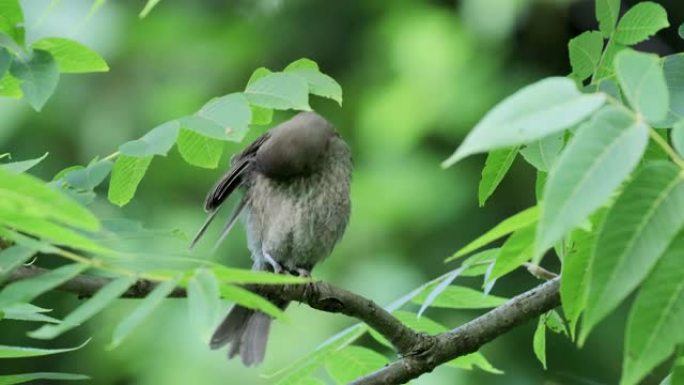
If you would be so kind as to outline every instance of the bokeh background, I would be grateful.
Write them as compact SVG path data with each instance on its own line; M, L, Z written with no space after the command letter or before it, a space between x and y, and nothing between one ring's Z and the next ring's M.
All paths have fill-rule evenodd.
M16 160L51 154L33 172L46 180L64 168L112 153L123 142L137 138L161 122L192 113L212 97L242 90L252 70L262 65L276 70L301 57L311 58L343 85L344 105L313 97L312 106L332 121L350 143L354 153L353 212L348 231L334 253L313 275L385 303L453 267L442 263L445 257L507 216L534 204L534 171L519 157L498 191L484 209L477 206L477 184L484 157L474 156L445 171L439 167L467 132L494 103L521 86L545 76L569 74L566 41L584 30L596 28L592 1L546 0L379 1L249 0L162 1L146 19L137 18L143 1L110 1L91 13L91 2L80 0L25 0L28 41L45 36L64 36L79 40L104 55L112 70L103 74L63 76L56 94L39 114L20 101L0 100L0 152L11 152ZM35 359L0 361L0 373L35 371L81 372L93 376L92 384L114 385L239 384L268 384L273 381L264 377L307 353L353 320L293 305L288 311L290 323L278 322L273 329L266 360L260 368L247 369L206 346L209 330L190 321L185 300L170 300L117 350L105 350L114 325L135 303L122 300L84 326L44 346L66 346L94 337L87 347L73 353ZM620 373L625 309L604 321L581 351L562 337L548 335L548 371L543 370L532 354L533 322L485 346L482 351L504 376L442 367L412 383L417 384L616 384ZM139 219L147 228L193 233L203 220L202 202L205 192L224 171L192 168L173 149L168 157L155 159L133 202L121 210L100 199L93 206L102 217ZM665 54L684 50L684 44L675 31L684 20L684 1L657 1L666 7L672 27L638 48ZM242 229L236 229L213 259L236 266L250 265ZM492 293L510 297L538 283L522 270L498 281ZM476 316L479 311L428 311L427 315L452 328ZM0 344L22 343L28 325L3 321ZM56 293L42 300L49 304L57 301L56 316L63 315L79 301L72 296ZM173 237L144 240L152 250L172 250L186 245ZM222 164L243 145L229 143ZM462 279L460 284L478 287L481 281ZM269 127L254 127L247 141ZM550 258L544 265L557 271L559 266ZM656 384L661 377L654 374L645 383ZM369 337L358 342L379 348ZM287 119L291 112L280 112L275 120ZM636 1L623 1L623 11Z

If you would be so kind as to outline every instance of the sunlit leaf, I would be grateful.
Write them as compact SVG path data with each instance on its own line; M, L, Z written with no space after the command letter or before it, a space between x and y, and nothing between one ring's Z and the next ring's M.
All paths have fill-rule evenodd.
M616 55L626 49L626 46L618 43L611 39L608 42L605 48L597 70L596 75L593 80L597 83L614 77L615 74L614 61Z
M220 140L205 136L193 131L182 128L179 133L177 141L178 150L185 161L192 165L205 168L216 168L223 152L224 142Z
M483 206L496 189L510 168L518 152L518 146L506 149L494 150L488 154L479 184L478 191L479 206Z
M591 219L595 227L590 231L583 229L576 229L570 234L571 247L564 257L562 267L560 293L562 301L561 301L564 313L568 321L571 334L574 338L577 323L580 315L586 305L590 274L591 260L597 237L598 229L603 220L605 210L601 210Z
M589 287L588 299L579 340L582 344L594 326L617 307L641 282L658 260L674 237L684 225L684 216L680 215L680 208L684 206L684 180L679 169L669 162L657 162L642 169L628 185L608 212L598 238L594 254Z
M241 93L235 93L212 99L199 110L196 115L212 122L220 127L222 131L222 135L216 139L222 139L234 141L241 141L248 130L248 126L252 119L252 112L245 96Z
M612 34L618 19L620 11L620 0L596 0L595 5L595 12L599 25L600 30L603 34L603 36L608 37Z
M284 315L283 311L266 299L244 288L233 285L224 285L226 284L220 286L219 290L223 298L245 307L258 310L273 317L282 319Z
M166 156L168 152L176 141L180 127L179 121L176 120L164 123L154 128L139 139L127 142L123 144L119 147L119 151L125 155L141 157L152 155L157 155Z
M253 283L254 284L291 284L306 283L311 281L310 279L286 274L277 274L269 272L234 268L228 267L221 265L217 265L210 268L220 282L224 283L245 284Z
M466 266L461 266L450 273L438 284L433 287L427 288L425 292L427 294L420 302L421 306L417 314L420 317L424 313L426 309L432 305L434 301L461 273L465 270Z
M630 50L625 50L616 55L615 66L617 76L624 94L632 106L646 117L649 122L656 123L666 118L669 104L669 94L660 60L657 55L642 53Z
M358 346L348 346L336 352L327 357L325 364L326 369L331 378L333 378L337 384L343 385L381 368L390 361L384 356L372 350Z
M78 42L73 40L64 38L51 37L40 39L32 44L32 48L42 50L49 52L57 63L60 72L65 73L76 73L105 72L109 70L107 63L98 53Z
M607 107L594 116L591 120L581 126L564 151L549 174L545 189L536 241L535 255L539 256L557 242L567 233L587 219L590 214L606 203L613 192L635 167L643 154L648 142L648 127L616 107Z
M487 295L480 291L466 287L452 285L447 287L431 302L431 307L436 307L458 309L476 309L493 308L504 303L509 299L491 295ZM423 303L434 286L429 287L419 295L413 298L412 302L419 304Z
M684 119L684 54L680 53L663 58L662 65L669 96L669 107L667 117L661 122L653 123L658 127L669 127L678 121Z
M492 109L472 130L453 155L441 164L444 168L450 166L468 155L529 143L570 127L582 121L603 104L606 96L602 94L582 94L577 88L574 82L567 78L552 77L540 81L524 88L505 99Z
M303 58L289 64L284 70L284 72L294 74L302 77L307 81L310 93L335 100L340 105L342 105L342 88L333 78L320 72L318 65L313 61L309 59Z
M533 257L536 229L536 225L530 225L516 231L506 240L501 248L494 265L486 281L490 282L499 278L509 273L528 261Z
M477 367L486 372L494 374L503 374L504 372L500 370L495 367L487 360L485 356L478 352L468 354L454 359L446 363L447 366L449 366L467 370L472 370Z
M294 74L284 73L272 73L266 75L251 83L247 87L245 91L245 95L251 104L257 105L263 107L277 109L285 109L310 110L308 99L309 89L307 81L303 78Z
M525 159L529 163L540 171L548 172L558 157L564 145L564 137L563 133L551 135L529 144L521 150L521 154Z
M568 44L569 53L569 57L573 73L581 80L584 80L591 76L597 69L599 64L603 48L603 38L601 32L593 31L585 31L585 32L570 40ZM601 3L601 0L596 3Z
M618 42L625 45L632 45L645 40L660 30L669 26L665 9L661 5L648 1L638 3L627 11L620 20L615 30L613 38Z
M29 333L29 337L40 339L52 339L78 326L106 308L110 303L120 297L135 281L135 277L121 277L114 280L96 292L94 296L83 303L65 317L61 323L53 325L44 325L40 328Z
M539 216L539 210L537 206L533 206L514 215L504 220L487 232L462 248L444 261L448 262L463 256L484 246L496 240L517 230L528 226L536 222Z
M4 23L0 23L0 31L6 34L19 43L23 43L23 28L24 18L21 6L19 0L2 0L0 3L0 16L4 21Z
M19 80L14 77L9 73L6 73L4 77L0 78L0 97L6 97L16 99L20 99L23 95L20 85Z
M49 52L41 50L33 50L27 60L18 59L13 60L10 70L11 74L21 82L20 86L25 98L35 110L40 111L55 90L59 81L59 71L57 63Z
M637 384L658 365L664 361L673 354L677 345L684 342L684 331L681 327L684 323L684 262L684 233L680 233L670 245L658 262L652 272L644 282L631 309L626 329L624 357L621 384L626 385Z
M117 159L112 169L108 194L109 201L119 206L122 206L129 202L134 196L138 186L145 174L152 160L152 156L136 157L125 155L120 155Z

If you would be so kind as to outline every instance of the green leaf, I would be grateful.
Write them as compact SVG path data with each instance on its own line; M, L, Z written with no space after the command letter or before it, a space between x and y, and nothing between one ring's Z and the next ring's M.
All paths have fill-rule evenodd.
M68 246L75 248L98 253L103 253L109 250L77 232L74 231L69 228L54 223L41 218L4 211L0 208L0 224L35 236L49 241L56 244Z
M145 18L160 1L161 0L147 0L144 7L140 13L139 16L141 18Z
M107 349L113 349L120 345L126 337L146 319L148 318L153 311L161 305L166 298L175 288L178 281L178 279L161 282L155 287L150 294L145 297L139 304L133 312L129 314L127 318L120 322L113 333L112 340Z
M51 355L74 351L83 347L90 341L88 340L82 344L71 348L51 349L34 348L30 347L14 346L0 345L0 359L15 358L33 357Z
M167 122L156 127L139 139L127 142L123 144L119 147L119 151L125 155L141 157L153 155L157 155L166 156L168 152L176 141L178 137L178 133L180 128L180 123L176 120Z
M76 73L105 72L109 70L107 63L98 53L76 41L63 38L52 37L41 39L32 44L32 48L49 52L57 63L60 72L65 73Z
M545 370L547 369L546 358L546 329L545 316L543 315L539 317L538 324L534 334L533 341L533 348L535 355L542 365Z
M669 127L679 120L684 119L684 54L669 55L663 59L662 65L669 96L669 102L668 117L662 122L657 123L656 127Z
M55 318L54 318L41 313L52 311L48 309L44 309L34 305L26 303L17 304L2 308L0 312L4 313L5 319L9 319L21 321L26 321L46 323L60 323L61 321Z
M255 69L248 80L247 85L248 86L252 85L252 84L268 75L273 74L273 71L265 67L260 67L256 69Z
M626 328L624 359L621 384L626 385L637 384L658 365L674 353L677 345L684 342L684 331L681 327L684 322L684 266L684 233L680 233L670 245L658 262L652 272L644 282L631 309Z
M288 65L284 70L285 73L292 73L305 79L308 85L310 93L334 100L341 106L342 104L342 88L333 78L320 72L318 65L310 59L302 58Z
M23 28L24 18L21 6L20 5L19 0L0 0L0 32L4 33L13 39L22 44L24 36Z
M442 167L448 167L467 156L496 149L529 143L554 133L559 132L580 122L601 106L605 100L605 94L582 94L577 88L574 82L567 78L553 77L539 81L520 90L502 101L489 112L485 116L468 135L453 155L442 163Z
M39 179L26 174L12 174L0 167L0 211L11 212L58 221L81 229L94 231L99 229L99 221L89 210L76 203L60 191L55 190Z
M684 351L680 350L680 351L674 362L672 371L671 376L671 385L684 385Z
M31 258L36 252L35 250L19 245L14 245L8 248L0 250L0 283L5 281L15 269L19 267Z
M216 321L219 315L219 309L221 305L219 284L216 277L212 271L202 268L197 271L187 285L188 303L188 312L191 323L195 329L203 333L216 326Z
M509 273L531 259L533 255L536 230L536 226L533 224L516 231L508 238L501 248L500 252L492 269L487 278L486 282L491 282Z
M201 108L196 115L212 122L219 126L222 131L222 135L216 139L224 139L238 142L242 140L248 130L248 126L252 118L252 112L245 96L241 93L235 93L212 99ZM182 126L187 129L191 127Z
M608 42L605 48L603 53L602 58L599 63L599 67L593 80L596 83L612 78L615 74L614 61L616 55L626 49L626 46L620 44L611 39Z
M669 26L665 9L661 5L648 1L638 3L627 11L622 17L615 30L614 39L619 43L626 45L633 45L645 40L656 33L660 30Z
M671 141L673 146L679 154L680 156L684 156L684 120L680 120L679 122L675 123L672 130L670 135Z
M492 308L500 305L506 302L507 298L484 294L483 292L466 287L452 285L447 287L433 300L431 307L458 309L479 309ZM422 304L426 299L430 292L437 285L430 285L422 293L412 299L412 303Z
M309 111L308 96L309 90L307 81L303 78L294 74L284 73L272 73L266 75L251 83L247 87L245 91L245 95L251 104L263 107L283 110L286 109L292 109Z
M227 300L234 302L242 306L261 311L275 318L284 319L284 314L282 310L266 299L244 288L233 285L221 285L219 289L222 297Z
M39 380L57 380L61 381L84 380L91 379L88 376L80 374L63 373L43 372L39 372L35 373L14 374L8 375L0 375L0 385L11 385L24 383Z
M421 306L417 314L419 318L432 304L437 297L446 290L449 286L467 267L464 262L461 267L455 269L451 272L442 280L436 285L425 288L427 289L422 293L428 293L424 297L420 302Z
M595 5L595 10L596 18L599 23L599 29L607 39L612 33L618 20L620 9L620 0L596 0Z
M251 112L252 116L251 124L258 125L263 125L270 124L272 120L273 116L273 109L252 105L250 105Z
M570 63L572 68L572 73L577 76L581 82L591 76L597 69L600 61L604 42L601 32L595 31L585 31L585 32L570 40L568 46ZM597 6L602 1L598 0Z
M493 266L500 251L500 248L495 248L491 249L488 249L477 253L469 257L464 261L462 263L461 267L463 270L461 273L462 276L480 276L486 274L492 265Z
M108 198L110 202L119 206L127 204L134 196L138 186L145 174L152 160L152 156L136 157L125 155L120 155L113 166L108 193Z
M459 250L450 257L445 260L446 263L463 256L484 246L508 234L537 222L539 215L539 210L537 206L533 206L514 215L506 219L484 234L468 244Z
M454 359L446 363L446 365L466 370L472 370L476 367L478 367L482 370L494 374L503 374L504 372L500 370L495 367L479 352L468 354Z
M0 167L14 174L17 174L25 172L34 167L44 159L47 157L48 153L47 152L42 156L37 158L21 161L12 162L8 163L0 164Z
M680 208L684 206L684 181L678 168L667 162L656 162L643 168L628 185L608 212L602 228L599 233L591 270L588 298L580 339L580 344L584 341L594 326L617 307L643 280L684 224L684 216L680 215Z
M268 377L277 376L282 377L274 385L298 385L300 381L308 377L318 369L324 362L326 358L348 345L366 332L367 328L364 324L356 324L339 333L320 345L317 349L296 361L291 365Z
M300 284L310 282L312 281L307 278L284 274L279 274L263 271L257 271L245 269L232 268L221 265L216 265L211 268L212 272L221 283L246 284Z
M568 321L571 334L574 338L577 323L580 315L586 305L590 273L590 268L592 263L591 259L598 232L595 229L599 227L594 224L594 228L590 231L579 229L574 230L570 235L571 245L570 249L564 257L562 266L560 291L562 307L565 315ZM598 224L602 222L605 211L600 211L592 219L592 223Z
M178 149L181 155L186 162L192 165L205 168L216 168L223 152L224 144L221 140L214 139L183 128L180 131L177 142Z
M81 167L75 168L70 171L64 172L60 179L75 188L85 190L92 190L104 181L105 179L110 173L112 169L112 162L108 160L99 160L95 159L86 167Z
M0 293L0 309L19 303L28 303L41 294L57 287L63 283L76 276L86 269L86 265L76 263L74 264L66 265L37 276L19 281L14 282L6 286Z
M678 34L680 38L684 39L684 23L683 23L679 26L678 30Z
M526 146L521 152L526 161L539 170L544 172L548 172L558 157L564 145L564 136L561 132L560 134L554 134L541 139Z
M11 65L12 59L12 57L8 50L3 47L0 47L0 78L4 77L5 75L8 71Z
M615 62L615 68L617 76L624 94L632 106L646 117L649 122L655 123L666 118L669 104L669 94L660 60L657 55L642 53L630 50L625 50L616 55Z
M478 190L478 197L480 207L484 206L488 198L492 195L510 168L518 152L518 146L506 149L494 150L489 153L486 160L484 168L483 168Z
M20 99L23 95L20 86L20 82L8 72L5 76L0 79L0 97L6 97L16 99Z
M33 50L27 60L19 59L15 59L12 63L10 70L11 74L21 82L20 86L24 96L28 102L36 111L40 111L55 90L59 81L59 71L57 63L49 52L41 50Z
M101 289L91 298L87 300L65 317L62 323L54 325L44 325L40 328L29 333L29 337L40 339L52 339L78 326L106 308L110 303L118 298L128 290L128 289L135 281L135 277L120 277L106 285Z
M358 346L348 346L343 349L338 351L326 358L325 365L326 369L331 378L338 384L342 385L350 383L352 381L377 370L389 363L389 360L384 356L372 350Z
M537 170L537 172L535 180L535 196L538 202L543 200L543 193L548 177L548 173Z
M539 256L562 238L565 234L585 221L590 214L607 202L613 192L637 165L648 143L648 127L639 121L634 121L630 115L615 107L608 107L603 109L590 120L581 126L549 174L544 193L536 242L535 256Z

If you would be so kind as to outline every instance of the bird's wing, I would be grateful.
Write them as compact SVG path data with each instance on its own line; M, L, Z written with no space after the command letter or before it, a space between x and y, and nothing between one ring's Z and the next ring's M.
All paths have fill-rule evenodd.
M215 217L221 204L243 183L245 174L251 171L253 161L257 151L269 138L270 134L266 132L249 145L245 150L235 156L231 163L231 167L207 194L204 207L208 214L207 218L198 231L191 243L190 248L194 246L204 233ZM228 231L241 211L244 207L244 201L238 205L229 222ZM221 236L225 237L227 231Z

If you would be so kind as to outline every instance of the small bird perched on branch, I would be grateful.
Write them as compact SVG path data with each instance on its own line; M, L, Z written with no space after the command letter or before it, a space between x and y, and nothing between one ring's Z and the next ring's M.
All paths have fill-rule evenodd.
M245 193L229 218L219 239L219 244L230 231L240 214L244 213L249 248L253 259L253 270L258 270L309 276L314 265L327 257L343 234L350 214L350 200L349 193L352 168L351 154L348 146L328 121L314 112L302 112L259 137L244 150L232 158L230 169L209 192L205 201L205 210L210 214L192 242L191 247L197 242L216 215L220 206L230 194L239 189ZM213 335L210 344L213 350L230 343L229 358L240 355L244 364L248 366L259 364L263 359L271 321L270 315L237 305L230 311ZM285 309L289 303L268 297L278 307Z

